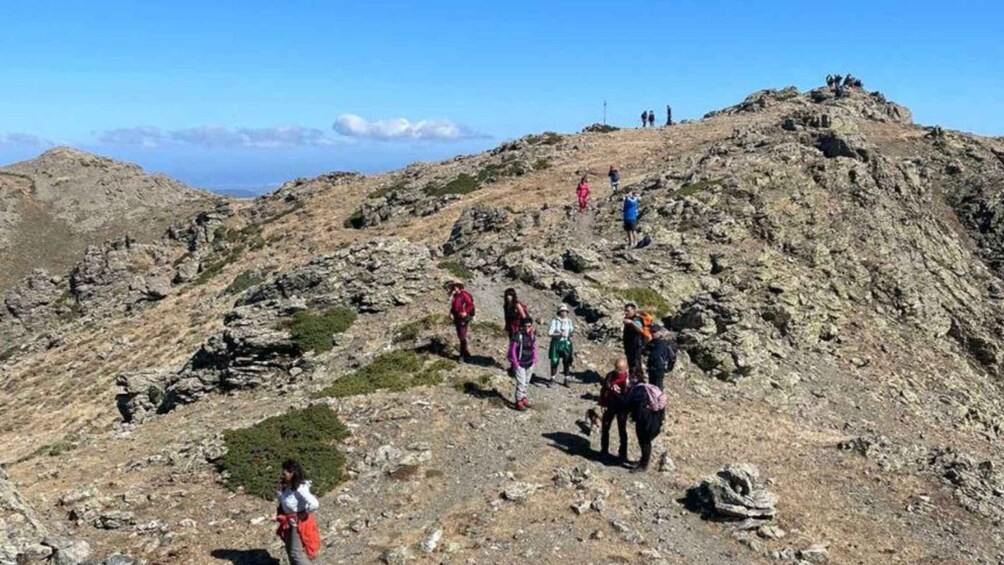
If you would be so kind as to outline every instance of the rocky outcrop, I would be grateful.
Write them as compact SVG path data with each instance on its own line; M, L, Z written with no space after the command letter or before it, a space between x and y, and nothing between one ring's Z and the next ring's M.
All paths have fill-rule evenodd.
M181 405L192 403L212 393L255 388L295 380L310 369L311 363L302 357L305 352L295 343L288 324L293 315L302 311L322 312L333 307L346 307L361 313L376 313L410 303L413 297L438 287L440 282L428 247L399 238L370 240L317 259L248 290L224 318L224 329L208 338L180 371L149 369L119 375L118 409L126 422L140 423L155 413L169 411Z
M774 518L776 510L777 497L768 490L756 467L749 464L739 464L725 466L715 474L706 478L698 485L691 487L687 492L688 502L691 508L701 512L705 517L726 520L744 520L749 519L760 520Z
M49 534L48 530L33 510L23 499L9 480L5 472L0 467L0 565L12 565L36 561L43 561L52 555L53 549L42 544Z
M484 234L498 232L509 222L509 215L506 210L498 207L486 205L478 205L465 209L454 224L449 238L443 247L443 253L448 256L474 245Z

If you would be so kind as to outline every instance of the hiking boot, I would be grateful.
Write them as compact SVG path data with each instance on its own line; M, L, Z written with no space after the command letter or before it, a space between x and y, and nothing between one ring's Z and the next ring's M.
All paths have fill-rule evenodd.
M649 469L647 465L638 465L628 471L633 474L645 472Z
M524 398L525 399L521 399L515 403L514 408L515 410L519 411L523 411L527 410L528 407L526 403L526 399Z
M530 402L529 402L527 398L522 398L522 402L524 409L528 409L532 408L532 406Z

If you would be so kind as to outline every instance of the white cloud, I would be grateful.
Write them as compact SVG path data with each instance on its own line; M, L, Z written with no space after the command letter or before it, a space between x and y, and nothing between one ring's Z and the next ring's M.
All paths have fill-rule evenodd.
M0 146L10 146L36 148L52 147L55 144L51 141L31 134L17 133L11 133L7 134L0 134Z
M357 115L351 114L343 114L338 117L333 125L333 129L338 133L344 136L356 138L363 138L387 141L396 140L413 140L452 141L487 137L475 132L466 126L447 120L421 120L413 122L403 118L369 121Z
M325 147L335 145L338 141L329 137L320 129L303 127L295 125L287 125L267 128L229 128L221 126L204 126L193 128L163 131L158 128L147 126L109 130L98 135L99 142L115 145L126 145L148 147L156 147L165 143L173 143L213 148L240 148L273 149L293 147Z

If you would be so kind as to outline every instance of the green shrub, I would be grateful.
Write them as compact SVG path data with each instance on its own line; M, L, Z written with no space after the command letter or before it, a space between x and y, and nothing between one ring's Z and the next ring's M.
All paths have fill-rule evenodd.
M594 123L594 124L587 126L583 129L583 133L611 133L619 130L620 128L611 125L605 124Z
M363 218L361 210L356 210L355 212L343 221L343 227L350 229L361 229L364 227L363 222Z
M252 287L262 282L263 278L261 274L253 270L248 270L237 275L224 291L224 294L231 295L239 294Z
M486 335L497 338L501 338L508 337L505 327L501 324L487 321L475 321L472 325L472 330L479 335Z
M551 167L551 163L549 159L545 158L539 158L534 162L532 166L534 171L538 171L545 170Z
M655 291L649 288L638 287L628 288L608 288L603 290L618 297L627 302L635 303L640 310L651 312L659 318L665 317L669 313L670 307L665 298Z
M225 431L223 437L228 451L218 462L219 467L228 473L225 485L232 490L243 489L245 493L267 499L274 498L282 462L290 458L298 460L303 466L308 477L312 482L312 492L320 496L330 491L343 480L344 457L334 445L349 435L348 430L331 409L322 403L300 410L292 411L280 416L269 418L249 428Z
M548 131L538 135L531 135L527 137L527 142L531 145L555 145L560 144L563 140L563 136L555 132Z
M391 340L395 343L400 343L412 341L420 337L423 332L428 331L438 326L449 326L449 319L445 315L437 314L431 314L423 318L407 323L397 328Z
M293 342L302 353L309 351L321 353L328 351L333 348L333 335L344 332L353 324L357 317L356 311L342 307L335 307L319 314L303 311L294 314L289 324Z
M431 184L424 187L424 192L430 196L437 197L456 194L459 195L468 194L478 189L481 183L477 178L465 173L461 173L454 179L444 185L439 186Z
M703 192L722 185L722 179L714 179L712 180L704 180L693 183L689 183L685 184L672 195L675 197L679 197L692 196L700 192Z
M455 277L462 281L467 281L473 277L472 271L458 261L452 260L439 262L438 267L448 272Z
M441 360L432 363L412 350L395 350L378 356L367 365L348 375L342 377L334 383L317 393L317 397L343 397L368 394L380 390L398 392L414 386L427 386L440 384L443 380L442 372L453 367L452 363Z

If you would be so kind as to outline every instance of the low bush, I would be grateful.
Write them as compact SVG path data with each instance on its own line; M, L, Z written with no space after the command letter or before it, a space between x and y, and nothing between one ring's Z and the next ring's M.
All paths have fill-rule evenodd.
M639 310L650 312L658 318L663 318L669 313L670 307L665 298L655 291L649 288L639 287L631 288L610 288L604 289L609 293L621 298L625 303L630 302L636 304Z
M703 192L722 185L722 179L714 179L712 180L704 180L693 183L689 183L685 184L672 195L675 197L693 196L698 193Z
M448 272L459 280L464 281L470 280L473 276L472 271L458 261L452 260L443 261L438 264L438 267Z
M454 179L443 185L428 185L424 188L424 192L430 196L437 197L449 195L459 195L468 194L477 190L480 186L481 182L475 177L465 173L461 173Z
M400 343L413 341L419 338L422 333L433 329L440 326L444 327L449 325L449 318L444 315L438 314L431 314L423 318L407 323L397 328L394 333L392 340L395 343Z
M248 270L237 275L224 291L224 294L231 295L239 294L263 281L264 277L256 271L252 270Z
M355 311L342 307L335 307L319 314L303 311L294 314L289 324L293 342L302 354L310 350L316 353L323 353L333 348L333 335L346 331L355 322L357 315Z
M308 477L312 482L312 492L320 497L330 491L343 480L344 456L336 447L336 443L349 435L347 428L327 405L317 404L301 410L292 411L280 416L269 418L249 428L224 431L224 441L228 451L218 462L218 466L227 473L225 485L232 490L242 489L245 493L265 499L274 499L282 462L290 458L298 460L303 466Z
M361 229L364 227L363 222L363 218L362 214L360 210L356 210L355 212L343 221L343 227L350 229Z
M555 145L560 144L563 140L563 136L555 132L549 131L539 134L531 135L527 137L527 142L531 145Z
M437 385L443 382L443 372L453 367L453 363L445 360L438 360L430 363L428 359L411 350L395 350L378 356L367 365L350 374L344 376L331 385L317 393L317 397L344 397L368 394L380 390L399 392L411 387Z

